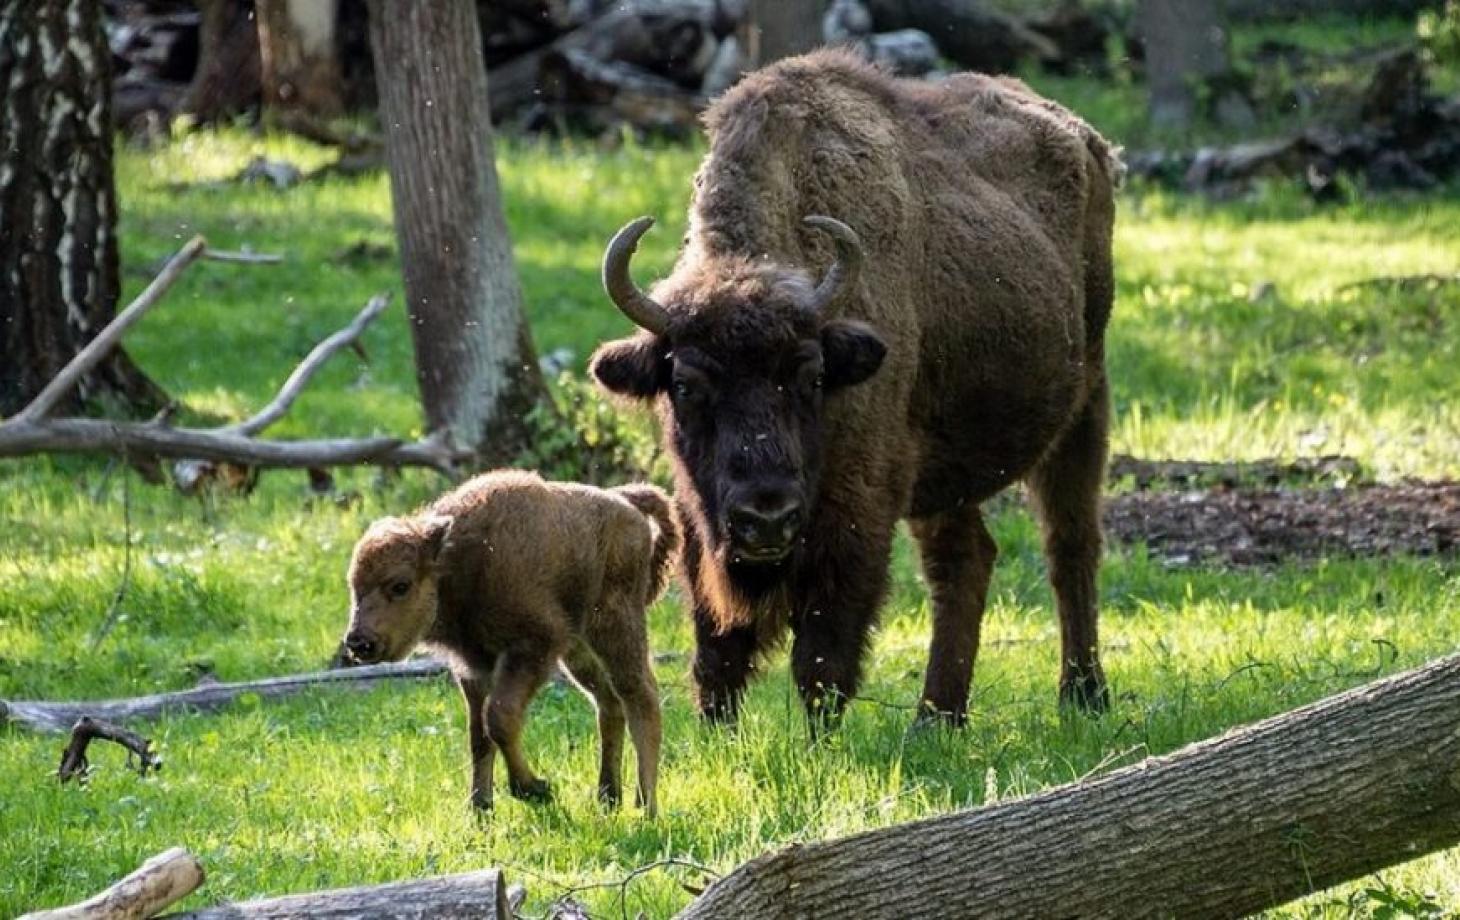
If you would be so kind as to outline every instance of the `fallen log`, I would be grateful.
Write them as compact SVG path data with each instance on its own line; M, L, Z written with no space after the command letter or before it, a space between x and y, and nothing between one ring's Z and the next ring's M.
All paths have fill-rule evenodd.
M364 689L390 680L431 678L446 672L446 665L435 659L422 658L404 662L373 665L231 683L213 683L191 689L131 698L93 701L0 701L0 723L11 722L36 731L55 733L68 732L79 719L86 717L114 722L155 719L163 715L187 712L209 712L228 706L247 693L263 699L278 699L316 686L349 685Z
M19 920L139 920L150 917L190 894L201 886L205 878L202 866L194 856L182 848L173 848L149 859L142 866L104 891L80 904L23 915Z
M711 886L680 915L681 920L820 916L1123 917L1154 915L1194 918L1243 916L1460 842L1460 656L1453 656L1095 779L1071 784L1029 798L896 826L835 841L796 846L751 860Z
M314 919L384 917L406 920L430 918L434 920L509 920L513 915L508 901L507 884L500 869L489 869L469 873L375 886L366 886L298 894L268 899L227 904L192 912L166 915L162 920L269 920L306 917Z

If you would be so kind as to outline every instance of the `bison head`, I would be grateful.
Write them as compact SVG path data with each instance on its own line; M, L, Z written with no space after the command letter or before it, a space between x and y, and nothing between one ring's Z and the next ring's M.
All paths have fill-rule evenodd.
M698 257L655 290L658 300L640 290L629 277L629 259L653 219L643 217L623 228L608 245L603 264L604 285L613 302L642 329L636 336L602 345L592 358L591 372L608 391L645 400L659 400L667 439L680 471L682 499L688 499L707 549L741 581L762 581L793 552L812 513L821 470L824 402L828 393L866 381L881 365L887 346L867 324L834 316L839 295L856 286L863 250L856 234L843 222L815 215L804 223L831 236L838 258L818 284L799 268L734 257Z
M407 656L434 624L437 612L438 562L451 526L451 518L431 515L420 518L384 518L372 524L354 548L348 575L352 602L350 622L343 644L350 657L362 664L401 660Z

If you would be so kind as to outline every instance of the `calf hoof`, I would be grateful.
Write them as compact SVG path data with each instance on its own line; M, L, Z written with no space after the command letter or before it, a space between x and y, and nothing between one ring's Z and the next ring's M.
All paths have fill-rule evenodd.
M469 797L469 803L471 808L478 812L490 812L493 807L493 798L490 790L472 790Z
M534 803L546 803L551 802L553 797L550 785L546 779L536 778L523 783L509 782L510 793L516 798L523 801Z
M1069 672L1062 676L1060 684L1059 700L1062 707L1071 707L1084 712L1099 714L1107 711L1110 705L1110 697L1103 673L1098 668L1092 672Z
M919 734L939 729L954 730L964 728L967 720L966 707L949 708L942 708L930 700L923 700L909 730L909 734Z

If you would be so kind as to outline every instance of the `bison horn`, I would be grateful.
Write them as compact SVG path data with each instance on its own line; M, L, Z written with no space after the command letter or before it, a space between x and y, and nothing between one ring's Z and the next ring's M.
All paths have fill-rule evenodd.
M804 218L803 223L828 234L832 238L837 254L836 260L821 281L812 295L811 306L814 311L824 313L841 292L855 286L864 258L864 252L860 239L854 230L841 221L827 216L812 215Z
M663 334L668 327L669 317L667 310L637 287L629 273L629 263L640 239L654 223L654 218L646 216L630 222L617 232L608 245L602 262L602 278L605 291L618 308L637 325L652 333Z

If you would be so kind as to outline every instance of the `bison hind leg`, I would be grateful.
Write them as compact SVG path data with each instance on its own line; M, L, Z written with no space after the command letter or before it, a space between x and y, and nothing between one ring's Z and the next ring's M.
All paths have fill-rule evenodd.
M606 807L615 808L621 803L621 775L626 723L623 705L607 673L595 654L578 640L564 657L562 662L570 678L592 701L596 709L601 753L598 783L598 798Z
M924 572L930 590L933 609L933 632L918 723L941 722L957 727L965 724L969 691L989 585L998 549L975 502L967 502L959 507L910 522L913 535L919 544Z
M1109 417L1108 395L1103 373L1078 417L1029 476L1029 487L1043 528L1045 552L1061 625L1061 659L1060 702L1098 713L1108 707L1109 695L1098 655L1098 602L1096 585L1102 542L1099 514L1100 494L1104 478Z

